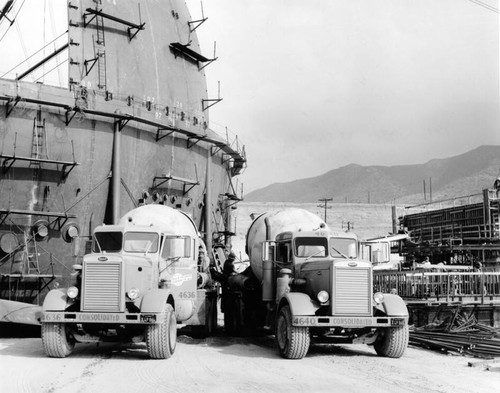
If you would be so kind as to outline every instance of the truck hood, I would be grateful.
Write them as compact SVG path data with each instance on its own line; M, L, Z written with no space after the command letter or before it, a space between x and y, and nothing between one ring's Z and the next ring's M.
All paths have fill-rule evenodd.
M342 266L357 267L355 266L364 267L370 267L372 266L371 262L365 260L357 259L333 258L326 258L316 259L312 258L307 261L297 262L296 269L300 271L306 271L313 270L324 269L331 265L336 266Z
M125 260L129 263L139 266L151 266L153 260L148 256L143 255L145 254L139 254L135 255L131 254L124 254L102 253L97 253L93 254L88 254L84 256L84 262L120 262Z

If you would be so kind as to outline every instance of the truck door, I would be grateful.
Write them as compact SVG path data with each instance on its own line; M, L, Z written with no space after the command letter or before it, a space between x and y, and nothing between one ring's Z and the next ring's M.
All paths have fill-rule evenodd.
M197 296L197 263L194 250L195 244L194 240L187 236L165 236L161 254L161 265L163 265L161 275L162 280L165 280L167 286L171 291L175 300L175 309L178 322L189 319L193 315Z

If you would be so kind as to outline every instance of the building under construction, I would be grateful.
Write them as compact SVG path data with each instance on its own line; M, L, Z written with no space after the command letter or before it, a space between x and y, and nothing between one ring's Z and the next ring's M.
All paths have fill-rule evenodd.
M407 214L400 218L401 229L408 233L410 238L405 247L408 262L413 259L417 262L423 261L428 256L431 263L472 265L476 261L481 263L486 271L498 271L500 264L497 259L500 255L499 191L495 189L485 189L482 194L475 195L406 208ZM410 213L414 208L427 209L416 213ZM445 203L453 205L449 207L441 207Z
M450 317L459 309L469 316L473 316L479 321L495 326L500 326L500 223L499 219L500 191L496 189L486 189L479 194L405 208L405 214L399 218L400 231L408 234L408 238L399 241L397 252L404 257L400 271L379 270L374 278L375 289L384 292L397 291L406 301L416 326L424 325L433 321L438 314L441 319Z

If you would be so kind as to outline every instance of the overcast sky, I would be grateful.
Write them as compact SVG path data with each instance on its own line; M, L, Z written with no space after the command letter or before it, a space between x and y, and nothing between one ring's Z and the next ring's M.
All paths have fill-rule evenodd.
M484 144L500 145L499 86L499 43L498 0L472 0L203 0L203 10L208 20L197 29L203 53L210 58L216 40L218 60L206 68L210 98L217 98L217 80L221 83L221 102L211 108L210 120L213 127L226 126L237 134L246 147L249 168L240 177L247 192L275 183L316 176L351 163L363 165L392 165L424 163L431 159L458 155ZM187 0L193 20L201 18L200 0Z
M217 42L217 61L205 68L210 98L217 98L217 84L220 80L222 101L210 108L210 124L217 131L224 131L226 127L237 135L246 148L249 168L239 177L248 192L275 183L316 176L351 163L363 165L395 165L424 163L432 159L458 155L484 144L500 145L499 58L499 0L203 0L204 15L209 19L197 29L204 56L212 57L213 43ZM49 18L57 20L59 9L67 10L63 0L35 1L41 12L48 9ZM202 18L200 0L186 0L193 20ZM44 35L59 36L54 23L38 17L38 23L48 23ZM13 38L30 28L19 18ZM15 47L11 51L30 53L29 40ZM9 69L8 59L2 59L2 74Z

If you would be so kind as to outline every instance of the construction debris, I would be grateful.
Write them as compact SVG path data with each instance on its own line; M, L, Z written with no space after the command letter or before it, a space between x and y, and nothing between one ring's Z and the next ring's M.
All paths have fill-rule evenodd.
M469 361L468 364L469 367L478 368L483 368L484 370L491 371L495 371L500 372L500 358L495 358L493 359L477 361L471 362L473 361Z
M500 328L491 327L484 324L478 323L474 315L467 315L462 313L458 307L454 314L443 321L435 320L431 324L418 328L414 328L410 330L410 344L430 349L453 354L458 354L487 359L493 359L500 356ZM495 364L491 362L485 368L497 371L496 370L500 364Z

